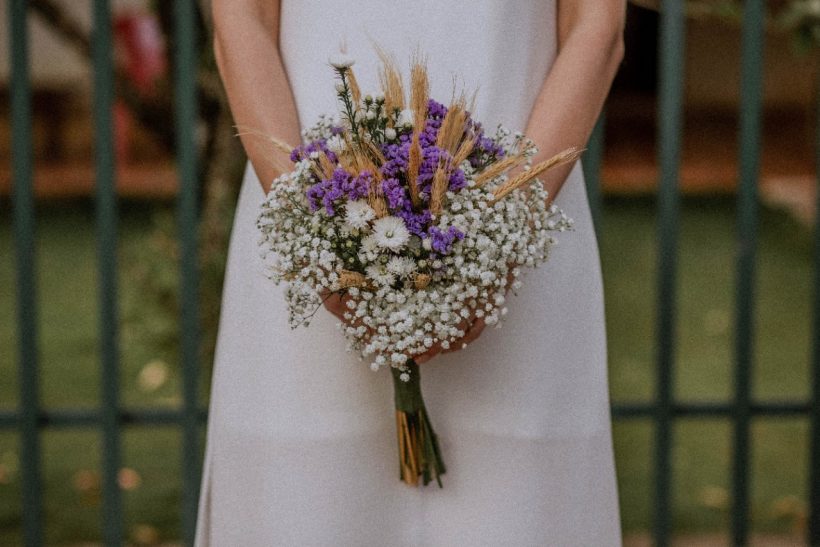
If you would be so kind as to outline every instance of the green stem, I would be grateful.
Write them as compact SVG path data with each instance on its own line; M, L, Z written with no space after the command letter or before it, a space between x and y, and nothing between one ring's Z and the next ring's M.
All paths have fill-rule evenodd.
M400 479L405 480L402 472L411 457L418 458L416 468L418 473L422 478L423 484L427 485L434 477L440 488L442 485L440 475L445 473L446 469L441 454L437 437L428 416L421 393L420 376L419 366L412 359L407 362L407 371L410 377L405 383L400 377L403 372L391 366L394 384L396 410L406 418L406 431L410 437L420 442L420 446L406 446L402 454L400 450ZM403 433L400 425L399 436ZM411 484L416 482L412 479Z

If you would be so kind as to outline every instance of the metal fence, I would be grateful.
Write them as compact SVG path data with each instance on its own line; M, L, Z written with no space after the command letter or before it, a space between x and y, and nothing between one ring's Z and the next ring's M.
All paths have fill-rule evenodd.
M23 534L25 546L43 545L42 482L40 432L45 427L83 426L97 428L102 432L102 526L105 545L120 545L124 536L122 526L122 500L117 478L121 460L121 428L128 424L178 424L182 431L182 536L186 544L193 544L201 468L198 433L207 413L197 407L198 358L197 265L197 157L194 133L196 122L196 95L195 0L174 0L175 35L174 39L176 152L180 189L177 205L181 256L181 354L183 403L179 410L131 409L121 407L119 399L119 363L116 264L118 214L115 187L112 111L114 97L110 1L93 0L93 37L94 113L96 164L96 215L99 267L101 406L95 410L43 409L39 404L34 238L35 224L33 185L31 93L28 68L27 0L8 0L8 14L12 73L11 77L13 212L17 273L17 317L19 333L20 402L18 411L0 413L0 428L16 428L21 438L20 465L22 482Z
M109 0L94 0L93 73L96 146L96 218L98 239L102 401L98 410L46 409L39 406L34 235L36 230L33 183L31 92L28 70L27 0L8 0L11 47L11 79L13 214L17 275L16 287L19 352L20 404L16 411L0 413L0 428L19 432L24 542L28 546L42 545L43 497L40 437L41 429L74 426L97 428L102 434L102 526L105 545L122 544L122 499L116 479L121 459L121 429L128 424L175 424L182 429L182 539L189 545L193 543L201 467L197 437L207 411L197 407L198 362L197 256L197 155L194 137L196 102L195 0L175 0L175 76L177 156L180 186L177 208L181 251L181 345L183 404L179 410L125 409L119 399L116 261L118 215L115 181L112 120L113 78ZM734 433L732 484L732 545L744 545L748 541L750 421L757 416L805 416L811 423L808 544L820 546L820 227L815 235L814 315L811 400L758 403L750 395L753 337L754 287L758 221L757 196L761 126L765 1L746 0L743 18L742 75L741 92L736 282L735 380L733 401L725 403L682 403L672 399L676 316L675 295L679 223L679 183L685 48L685 14L682 0L663 0L660 23L659 122L659 266L657 312L657 397L646 404L612 404L613 417L618 420L651 419L655 428L654 489L654 536L657 546L667 546L670 540L672 427L676 418L697 416L731 420ZM585 162L594 216L600 213L599 176L603 145L603 118L596 129ZM820 174L820 122L817 128L817 169Z

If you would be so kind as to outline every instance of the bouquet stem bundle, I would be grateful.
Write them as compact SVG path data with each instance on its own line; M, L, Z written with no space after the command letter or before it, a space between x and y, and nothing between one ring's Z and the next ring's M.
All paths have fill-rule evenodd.
M419 367L412 359L406 363L410 373L410 378L407 382L400 379L401 372L396 368L391 368L393 374L399 453L400 479L409 485L417 486L420 475L425 486L434 478L442 488L441 476L446 470L441 455L437 438L427 414L421 392Z

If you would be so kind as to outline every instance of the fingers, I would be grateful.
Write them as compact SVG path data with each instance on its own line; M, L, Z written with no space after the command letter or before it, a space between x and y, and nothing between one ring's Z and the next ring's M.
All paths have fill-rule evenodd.
M436 344L425 352L412 358L417 364L421 364L427 362L438 354L442 352L442 349L440 345Z
M323 303L324 307L334 315L341 320L344 320L343 316L345 309L345 304L343 296L338 293L333 293L324 298Z

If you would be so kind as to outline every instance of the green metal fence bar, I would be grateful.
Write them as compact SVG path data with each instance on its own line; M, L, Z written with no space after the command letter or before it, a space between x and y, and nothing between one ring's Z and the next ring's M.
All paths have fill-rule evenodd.
M102 523L104 544L108 546L118 546L123 542L122 501L118 480L121 454L120 427L118 421L119 393L119 364L117 300L117 200L116 196L112 117L113 97L113 70L111 52L111 14L108 0L95 0L93 6L93 46L96 206L97 245L99 276L99 322L101 362L101 372L102 480Z
M671 403L669 411L674 417L690 417L723 419L734 417L734 405L730 403L707 402ZM807 402L787 401L771 401L766 403L751 404L749 408L751 415L760 415L770 417L791 417L808 414L811 403ZM614 403L612 407L612 414L615 419L645 418L654 416L657 412L656 405L651 403L623 404Z
M600 222L602 205L601 182L601 170L605 141L604 133L606 120L603 110L591 134L586 152L582 155L582 160L587 193L592 216L597 236L600 240L601 231Z
M814 273L814 301L812 375L812 398L809 416L811 430L809 507L808 545L820 545L820 72L816 80L816 119L815 164L817 183L817 194L815 216Z
M11 0L8 5L9 11L11 67L12 152L13 216L17 274L17 314L19 345L19 372L20 394L18 425L21 437L19 463L22 481L23 541L26 546L41 545L43 519L42 504L41 449L37 420L39 404L34 235L35 231L33 183L31 93L29 75L29 47L26 11L27 0Z
M748 469L749 461L750 395L753 352L753 327L755 263L758 219L757 204L757 185L759 174L759 155L761 128L764 26L764 0L747 0L744 4L742 38L739 165L737 240L735 335L735 382L733 424L734 434L732 481L733 492L732 539L734 545L745 545L748 539L749 493Z
M179 182L178 221L181 262L180 266L181 296L181 352L183 381L182 478L183 488L182 515L183 539L186 545L193 545L198 503L200 474L198 406L197 401L199 334L198 291L198 206L198 184L197 153L194 135L197 107L196 87L197 65L195 13L194 0L177 0L174 5L175 37L176 50L174 59L175 71L177 158Z
M657 547L665 547L669 541L671 506L671 461L673 416L672 409L673 390L672 375L674 360L677 260L679 221L679 193L678 189L682 124L684 50L685 46L685 22L683 2L676 0L665 0L661 3L660 30L659 129L659 156L660 178L658 211L659 235L657 313L657 377L655 417L655 489L654 534Z
M66 409L52 410L40 409L37 415L36 423L38 428L85 427L100 428L102 422L101 411L97 409ZM184 414L182 410L159 408L152 408L134 409L120 408L117 420L122 425L178 425L183 422ZM20 414L14 411L0 412L0 429L15 429L19 426ZM207 418L207 408L202 408L197 411L197 422L204 425Z

